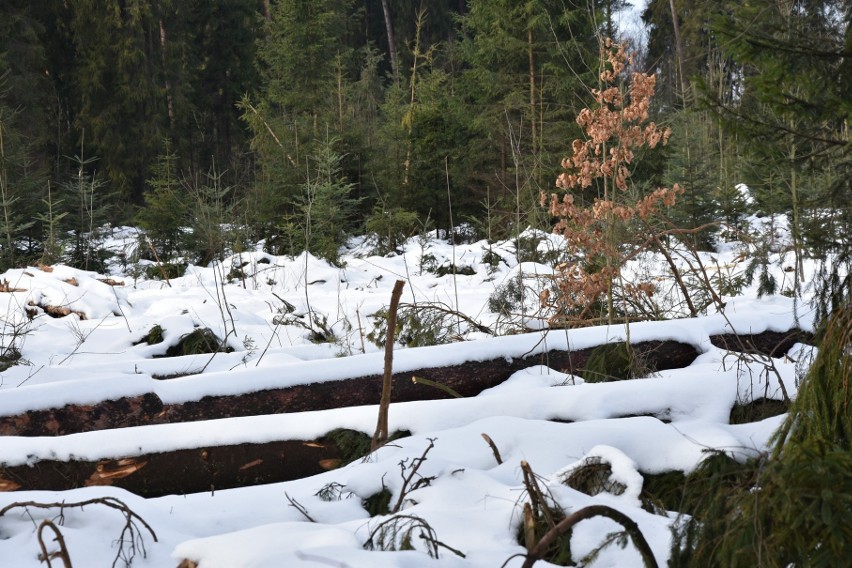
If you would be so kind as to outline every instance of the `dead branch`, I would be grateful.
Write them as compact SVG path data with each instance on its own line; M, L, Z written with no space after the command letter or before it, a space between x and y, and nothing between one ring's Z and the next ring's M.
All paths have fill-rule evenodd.
M496 445L489 435L485 433L481 433L482 437L491 449L498 464L499 465L503 463L501 455Z
M554 541L564 535L580 521L599 516L607 517L623 526L641 555L645 566L649 568L657 568L658 564L651 549L638 526L631 518L617 510L604 505L592 505L579 510L564 518L544 535L534 547L528 551L522 568L532 568Z
M390 513L394 514L399 512L403 504L405 499L410 492L422 486L424 481L426 485L434 478L420 478L412 485L412 481L420 468L427 458L427 455L434 447L435 438L428 438L429 444L424 451L421 456L412 460L409 467L406 463L407 459L399 463L403 479L403 483L397 500Z
M65 568L72 568L70 557L63 536L56 525L50 519L45 519L40 524L37 531L37 538L42 552L40 560L47 563L48 568L52 568L51 560L57 557L61 559ZM43 532L45 528L49 528L53 531L55 536L54 541L59 545L59 551L48 553L43 537Z
M12 503L0 510L0 517L16 508L59 509L58 517L60 525L64 520L65 510L69 508L80 508L81 510L90 505L102 505L120 512L124 515L125 523L117 540L118 544L118 551L112 564L114 568L121 559L128 568L137 553L137 546L144 559L147 555L143 540L137 522L143 526L150 534L154 541L158 541L156 534L151 526L140 516L119 499L112 497L101 497L73 503L45 503L30 501ZM66 564L66 568L70 568L70 558ZM42 530L40 526L39 533L40 543ZM63 548L64 541L57 540ZM58 534L55 525L52 529ZM42 543L42 551L46 553Z
M0 293L26 292L28 289L13 287L11 286L9 280L3 279L0 283Z
M431 387L436 388L446 393L455 398L463 398L463 396L453 389L436 381L434 381L420 377L412 376L412 384L423 384Z
M302 514L309 522L316 523L315 519L312 518L303 505L291 497L289 495L286 491L285 494L285 498L288 500L289 504Z
M386 442L389 435L388 428L388 411L391 400L393 347L396 327L396 319L399 302L405 284L404 280L397 280L392 291L391 300L388 312L387 329L385 348L384 371L377 427L371 443L371 451L375 450Z

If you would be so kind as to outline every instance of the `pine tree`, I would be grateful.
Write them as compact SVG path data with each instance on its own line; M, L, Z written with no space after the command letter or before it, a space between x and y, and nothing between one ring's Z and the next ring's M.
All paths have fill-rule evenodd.
M178 158L177 154L171 151L171 142L165 139L163 146L163 153L158 156L156 164L152 169L152 176L148 181L149 190L145 197L145 205L136 213L135 220L146 232L160 260L166 262L181 251L184 240L184 230L190 226L190 210L189 197L181 186L177 168Z
M80 143L84 143L89 154L101 156L101 170L117 190L139 203L143 195L148 166L156 156L167 116L159 51L159 23L153 1L135 0L124 3L116 3L103 0L81 0L72 4L73 13L70 25L75 48L76 64L72 75L79 112L76 118Z
M0 5L0 250L0 269L34 261L37 256L41 239L41 228L38 218L42 197L46 189L50 165L50 83L44 71L47 55L42 39L44 28L37 18L40 6L35 2L9 1Z
M351 196L352 185L341 174L341 157L334 149L336 141L332 139L325 142L316 155L310 158L311 169L299 195L295 198L296 213L293 224L300 229L296 242L302 245L297 247L325 259L334 264L339 261L339 249L344 243L347 235L346 230L349 225L357 203Z
M761 0L744 5L730 4L727 16L714 21L713 30L722 40L726 56L738 66L740 79L737 98L720 98L708 92L708 99L728 127L748 138L753 163L751 183L758 189L758 197L767 208L780 204L790 216L795 257L795 282L802 282L802 261L806 245L822 250L834 249L840 256L829 263L821 292L816 295L822 315L831 312L831 307L822 303L828 298L844 300L852 293L852 282L845 267L851 262L849 236L852 185L849 176L839 176L834 172L852 169L852 144L847 126L852 118L852 80L849 73L852 48L851 15L840 0L822 0L804 3L779 3ZM831 234L821 231L812 237L829 239L824 243L804 241L803 223L810 213L822 208L827 202L835 206L831 214L836 232Z
M519 3L502 0L477 0L469 2L469 12L460 19L462 56L466 69L459 87L477 118L474 127L486 134L470 152L474 160L473 166L483 179L480 200L488 193L511 203L511 210L528 209L535 203L540 189L549 187L556 174L567 141L579 134L573 118L589 96L587 85L596 84L592 70L597 58L597 4L557 2L534 0Z
M246 97L241 102L242 117L252 132L251 144L259 167L258 175L247 201L252 210L256 235L266 237L270 246L275 246L274 228L281 225L283 216L296 213L295 202L313 178L314 156L320 155L326 139L335 139L344 177L351 179L346 161L354 158L357 176L358 147L350 148L349 128L353 107L351 101L353 77L358 77L362 69L356 53L347 42L350 31L352 2L348 0L325 0L314 2L303 0L283 0L273 5L267 34L259 48L263 85L256 97ZM360 51L366 59L370 52Z

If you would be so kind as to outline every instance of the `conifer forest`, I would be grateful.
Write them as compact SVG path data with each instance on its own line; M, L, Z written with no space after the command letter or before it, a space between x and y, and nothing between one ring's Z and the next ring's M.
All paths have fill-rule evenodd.
M0 0L0 522L0 567L26 568L49 565L204 568L297 567L530 568L534 565L791 568L849 566L852 534L852 6L849 0L464 0L462 0Z
M308 251L332 260L346 235L372 233L387 247L416 232L464 227L465 238L505 238L528 227L551 228L555 212L542 205L542 193L551 193L574 141L585 134L576 119L582 109L595 105L606 37L626 46L630 58L618 79L624 89L631 72L649 73L657 79L647 103L650 120L672 132L669 144L634 149L624 198L635 202L659 188L678 184L684 193L665 213L665 223L690 231L719 221L735 231L738 217L748 211L790 214L797 247L819 254L847 243L850 198L850 115L852 111L852 11L844 0L758 0L754 2L651 0L641 13L644 30L622 31L615 20L623 0L363 0L100 1L4 0L0 6L0 171L2 198L0 261L3 268L56 259L95 269L99 260L92 234L107 222L145 228L155 245L142 253L205 262L261 239L272 254ZM599 182L583 185L578 202L589 203L605 191ZM699 247L709 245L709 230L689 234ZM745 200L737 185L747 184L752 199Z

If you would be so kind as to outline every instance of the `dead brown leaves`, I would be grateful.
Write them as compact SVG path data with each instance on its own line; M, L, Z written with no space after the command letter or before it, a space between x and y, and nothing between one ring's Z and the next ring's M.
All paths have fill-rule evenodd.
M632 73L627 90L621 82L623 73L631 61L624 44L617 44L608 39L603 43L601 54L605 69L600 73L601 88L592 90L596 104L579 112L576 121L586 136L572 142L572 155L563 159L561 165L566 170L557 177L555 186L567 193L561 194L541 192L540 205L548 207L549 214L559 219L553 231L562 235L580 260L557 267L555 282L558 293L541 297L542 305L555 308L556 318L587 316L604 294L609 297L609 310L612 305L612 287L627 259L616 233L629 232L631 223L648 221L665 207L671 207L683 191L677 184L672 188L659 188L639 198L629 196L631 167L636 157L636 150L643 147L652 148L668 142L670 131L649 120L650 103L655 91L656 77L652 74ZM598 195L588 207L577 203L576 194L593 187L598 188ZM624 286L626 294L651 295L654 290L652 283Z

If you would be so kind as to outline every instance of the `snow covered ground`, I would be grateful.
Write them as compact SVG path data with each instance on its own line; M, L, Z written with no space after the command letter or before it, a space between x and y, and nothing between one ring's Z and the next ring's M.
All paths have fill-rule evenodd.
M594 503L611 506L637 522L661 566L667 560L675 512L654 515L640 507L641 473L693 470L712 448L743 458L764 450L781 417L751 424L729 425L731 406L765 396L781 398L779 379L793 396L812 349L798 344L788 358L775 359L776 375L758 361L739 361L709 342L710 335L727 332L755 333L811 327L813 318L806 303L780 294L758 299L753 285L736 287L736 296L725 296L724 315L709 305L706 316L630 324L630 340L674 339L694 345L702 355L687 368L659 372L646 379L593 384L536 364L474 398L392 404L389 431L404 429L413 433L350 465L299 481L195 494L144 499L114 487L90 487L66 492L0 492L0 509L15 502L70 503L105 497L118 498L149 524L157 540L138 522L132 566L171 567L188 558L201 568L344 567L519 567L524 549L516 539L525 495L521 463L526 461L561 508L568 513ZM436 239L414 238L395 256L371 256L366 241L352 242L339 269L306 254L291 259L250 251L209 267L192 267L169 283L136 276L116 265L108 276L61 266L10 270L0 277L10 291L0 293L2 347L19 349L22 359L0 374L0 415L150 392L169 402L382 372L382 353L367 337L374 329L373 315L388 304L394 281L405 280L404 304L436 304L467 315L483 327L450 318L448 334L462 340L434 347L398 347L394 362L396 371L499 357L513 358L554 347L578 349L627 338L625 326L548 331L536 298L553 270L546 263L520 258L512 243L451 245ZM189 440L210 445L268 441L274 435L308 440L341 426L371 434L376 425L376 405L311 412L139 427L50 438L0 437L0 462L10 465L73 457L89 459L179 448ZM0 516L0 567L40 567L37 528L42 519L55 519L75 567L110 566L118 554L120 566L130 553L129 542L120 543L123 513L99 503L81 509L45 509L17 507ZM412 550L368 550L367 542L376 544L388 515L370 518L362 501L387 487L398 501L406 473L427 452L417 474L431 481L413 491L408 486L398 513L424 520L442 544L430 556L430 544L413 533ZM612 478L626 487L624 493L589 496L563 484L565 474L591 456L611 464ZM184 335L198 327L210 328L234 350L228 353L159 358ZM662 260L646 255L629 267L628 275L655 275L660 308L679 316L683 307ZM718 280L734 286L745 269L744 244L730 243L703 259ZM577 525L571 538L575 559L593 550L619 525L597 517ZM495 313L489 299L520 276L529 292L513 312ZM642 561L634 546L604 548L592 566L641 566ZM789 259L775 255L773 267L782 291L790 288ZM531 233L543 254L560 246L556 237ZM130 230L115 233L114 247L130 246L135 236ZM163 329L163 342L152 345L142 341L155 325ZM49 305L76 312L58 319L43 314ZM500 464L481 434L491 437L502 459ZM438 274L453 262L461 274ZM48 553L59 548L45 530ZM482 328L500 332L492 338ZM327 341L315 343L319 331Z

